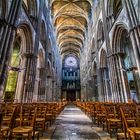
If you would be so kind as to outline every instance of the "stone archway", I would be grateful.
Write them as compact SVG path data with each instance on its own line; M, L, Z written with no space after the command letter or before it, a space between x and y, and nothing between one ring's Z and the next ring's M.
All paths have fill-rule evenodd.
M137 70L136 61L134 55L134 53L132 43L127 29L122 25L118 25L115 29L114 38L112 48L114 65L114 75L115 75L114 79L113 79L117 86L117 88L114 88L117 94L115 96L121 101L127 102L129 98L130 99L137 102L138 102L139 94L139 89L138 84L139 78Z
M21 102L22 101L26 102L28 98L28 101L31 100L32 96L31 93L32 88L33 88L31 84L32 82L32 78L30 75L31 72L30 69L32 65L31 64L31 59L33 58L33 54L32 39L31 31L28 25L24 24L22 24L17 28L17 32L15 38L13 46L13 49L11 59L9 65L8 76L10 76L10 73L16 73L16 80L14 80L14 90L12 91L14 95L13 94L13 99L17 100L17 102ZM15 61L14 58L15 57L19 58L18 59L18 64L12 64L15 63L11 61ZM17 48L15 45L16 45L18 44L18 52L16 48ZM8 86L8 82L7 80L6 87L7 88Z
M45 50L46 50L46 46L47 42L46 44L47 32L47 27L45 26L45 22L43 20L40 27L40 40L42 45Z
M104 41L104 33L103 26L103 22L101 20L98 22L97 33L97 49L99 50L101 47Z
M38 12L39 8L38 9L38 4L37 0L23 0L23 5L26 11L29 15L29 17L31 20L34 26L36 25L38 16Z
M92 41L91 48L90 47L91 52L90 56L91 55L90 59L92 60L90 61L93 61L95 57L96 48L95 47L95 39L93 37Z
M109 31L112 26L112 24L113 24L115 19L116 19L123 7L121 0L108 0L107 3L106 7L107 15L107 20L106 18L107 24L107 28Z
M21 37L19 36L18 35L15 39L13 46L13 49L11 57L10 63L8 67L9 70L8 73L7 83L6 86L4 99L7 100L14 99L15 94L17 86L18 86L17 84L19 72L20 70L20 65L22 62L20 54L21 46Z

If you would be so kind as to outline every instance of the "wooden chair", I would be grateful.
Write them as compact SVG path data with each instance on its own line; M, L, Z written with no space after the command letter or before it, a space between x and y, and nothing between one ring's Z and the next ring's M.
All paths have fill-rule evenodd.
M108 132L109 132L111 138L112 136L112 132L116 132L119 130L117 129L122 129L121 119L119 115L117 114L115 105L111 104L113 105L109 104L111 105L104 106L106 117L106 127Z
M119 107L122 109L128 124L129 124L129 126L133 125L131 126L137 126L136 118L137 120L136 115L136 106L133 104L132 104L128 103L130 104L126 104L122 106Z
M100 103L96 103L95 106L95 124L97 121L98 127L99 125L103 125L103 124L105 120L106 114L105 116L105 111L103 109L101 104Z
M20 115L19 126L13 128L12 131L12 136L10 137L15 138L19 138L31 140L33 137L33 140L36 136L38 140L39 140L39 132L35 131L35 122L37 110L37 108L30 106L26 105L28 106L21 105L20 111Z
M41 131L42 132L42 136L45 129L46 116L46 112L47 108L41 104L37 106L37 112L35 122L35 129Z
M128 136L128 139L133 140L140 140L140 127L136 127L136 126L135 122L133 125L135 126L132 126L132 123L130 124L127 119L127 117L124 112L123 109L124 108L120 108L121 113L124 126L125 139L127 139Z
M16 111L17 107L18 106L14 106L10 105L12 106L6 105L5 104L4 108L2 108L3 115L2 113L3 117L1 116L2 117L2 121L0 127L1 127L0 130L2 134L3 138L10 138L11 136L11 131L13 127L13 124Z
M140 105L137 105L136 108L136 115L135 113L136 117L136 122L138 127L140 127Z
M50 127L51 126L53 122L54 118L53 111L51 107L49 106L48 105L46 112L46 121L45 121L47 125L48 123Z

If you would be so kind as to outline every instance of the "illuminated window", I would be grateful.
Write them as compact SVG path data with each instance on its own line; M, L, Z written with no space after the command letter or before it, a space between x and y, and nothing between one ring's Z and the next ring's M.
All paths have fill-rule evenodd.
M66 58L65 61L65 66L73 67L77 67L77 61L75 57L70 56Z

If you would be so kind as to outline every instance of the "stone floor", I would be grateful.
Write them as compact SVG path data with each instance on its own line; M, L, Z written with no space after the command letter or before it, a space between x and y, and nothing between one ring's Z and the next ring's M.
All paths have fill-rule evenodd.
M113 140L111 139L110 139L108 134L106 132L102 131L102 128L99 128L93 125L92 122L80 109L73 105L70 105L66 107L65 108L61 113L54 124L51 128L51 129L46 132L42 138L39 139L42 140L77 140Z

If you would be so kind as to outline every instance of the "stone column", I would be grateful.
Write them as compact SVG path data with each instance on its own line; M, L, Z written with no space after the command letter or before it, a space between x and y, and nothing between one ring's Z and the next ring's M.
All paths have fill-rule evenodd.
M35 77L36 75L34 73L34 69L36 69L35 63L37 58L36 55L35 55L32 53L27 53L23 54L25 58L23 59L26 59L26 63L25 67L26 67L24 76L23 80L24 84L21 88L21 91L20 102L32 102L33 98L34 87L35 81Z
M62 97L61 98L62 100L67 98L67 94L65 90L63 91L62 92Z
M55 101L55 82L53 78L52 83L52 101Z
M101 84L101 72L99 66L99 55L96 51L97 55L96 53L97 65L97 69L96 67L97 75L97 81L98 95L98 101L102 102L103 101L102 92L102 88L103 88Z
M81 101L85 100L84 99L84 87L85 86L81 85Z
M33 96L36 88L35 85L36 81L36 77L37 71L36 72L37 68L36 70L37 64L37 59L39 46L40 34L41 30L40 32L41 27L40 29L42 21L42 14L44 2L43 0L41 2L40 0L39 9L38 16L36 30L35 43L34 50L33 51L35 56L37 56L33 59L31 68L32 74L33 75L32 78L32 83L31 87L32 91L31 89L32 95L31 93L32 97L31 99L33 99Z
M38 96L39 80L40 80L39 77L39 68L37 68L35 82L35 88L34 89L33 100L31 101L36 102L37 102L39 97Z
M47 101L52 101L52 77L50 76L47 77L48 84L46 93Z

